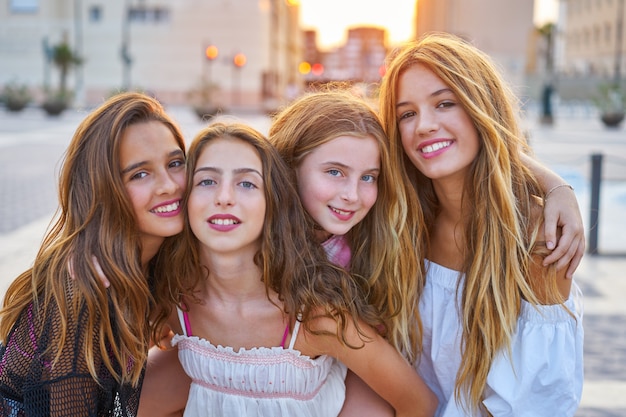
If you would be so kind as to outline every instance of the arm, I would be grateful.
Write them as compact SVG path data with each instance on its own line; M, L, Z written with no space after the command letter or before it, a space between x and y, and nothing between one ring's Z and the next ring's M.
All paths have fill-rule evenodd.
M342 362L394 408L396 416L432 416L436 410L437 404L437 398L420 377L415 370L397 350L386 341L372 328L361 322L359 325L366 338L361 339L354 324L350 323L346 332L346 338L352 346L363 346L357 350L340 342L335 335L316 335L305 331L303 353L316 355L323 354L333 356ZM336 322L329 318L316 318L311 327L316 330L324 330L332 333L336 332Z
M345 382L346 386L346 397L340 413L338 417L360 417L366 415L369 417L393 417L395 413L392 407L374 391L364 381L351 371L348 370Z
M544 261L544 266L556 262L559 271L569 265L565 272L568 279L572 277L582 258L585 248L584 226L576 197L572 190L567 187L560 187L553 190L546 202L544 207L546 247L554 250ZM522 154L522 162L533 172L542 188L546 193L558 185L565 184L565 181L553 172L526 154ZM562 228L562 235L555 247L557 240L557 231L558 227Z
M178 358L178 349L171 346L170 340L174 336L171 331L159 344L164 347L154 346L150 348L148 358L144 380L142 387L137 417L153 417L157 416L168 417L182 416L187 402L191 380L184 370Z

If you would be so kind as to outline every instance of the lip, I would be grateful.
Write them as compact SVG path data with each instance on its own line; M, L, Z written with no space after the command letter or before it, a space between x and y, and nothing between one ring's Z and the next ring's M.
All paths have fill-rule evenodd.
M207 220L207 223L211 229L222 232L227 232L232 230L236 228L241 224L241 220L234 215L226 214L218 214L210 216Z
M155 206L148 211L160 217L173 217L178 216L181 212L181 199L173 199L162 203ZM158 211L160 210L168 210L166 211ZM175 206L176 207L168 207L169 206Z
M454 143L453 139L447 139L439 138L426 141L419 144L418 149L419 153L423 158L428 159L436 157L449 150Z
M328 206L332 215L342 221L348 221L354 217L355 213L355 211L347 210L340 209L333 206Z

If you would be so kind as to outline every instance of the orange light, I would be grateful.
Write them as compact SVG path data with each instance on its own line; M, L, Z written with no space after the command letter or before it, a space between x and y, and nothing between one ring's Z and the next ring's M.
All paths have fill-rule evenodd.
M317 76L323 75L324 69L323 65L319 63L315 63L312 67L312 73Z
M206 58L212 61L213 60L218 57L219 52L218 48L214 45L211 45L207 47L205 51Z
M311 71L311 66L309 62L304 61L299 64L298 69L299 73L304 75L310 73Z
M384 77L386 73L387 69L386 64L385 66L384 64L379 67L379 73L380 77Z
M298 0L285 0L285 3L289 6L298 6L300 5L300 1Z
M233 58L233 62L235 66L240 68L244 66L246 63L246 56L242 53L237 53Z

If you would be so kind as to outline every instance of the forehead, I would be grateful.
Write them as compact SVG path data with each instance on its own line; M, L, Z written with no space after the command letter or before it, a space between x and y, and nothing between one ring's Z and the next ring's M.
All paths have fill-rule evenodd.
M173 150L180 149L180 145L175 138L171 130L164 124L158 121L147 121L129 125L124 131L120 140L120 159L123 161L149 159L154 156L159 156L164 152L170 152Z
M343 135L332 139L314 148L305 158L305 160L316 159L325 159L330 158L336 161L350 161L354 164L360 164L362 163L379 165L380 161L380 150L378 141L373 137L368 135L363 137L359 136Z
M201 150L198 159L198 166L209 166L218 167L224 169L253 168L261 172L262 170L262 162L257 150L254 146L240 139L231 137L221 137L210 140Z

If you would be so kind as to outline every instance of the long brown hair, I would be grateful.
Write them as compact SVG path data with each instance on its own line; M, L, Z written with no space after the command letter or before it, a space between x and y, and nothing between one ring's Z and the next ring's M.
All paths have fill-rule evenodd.
M353 252L350 267L351 275L357 280L367 301L377 308L387 328L387 339L412 362L421 348L421 329L417 305L424 283L423 270L417 256L419 231L408 227L407 216L420 217L421 213L414 193L406 193L403 185L408 181L392 160L386 135L378 116L367 102L340 86L331 86L329 89L304 95L282 110L274 119L269 132L269 139L277 148L283 158L294 171L314 149L341 136L350 136L360 138L372 138L377 142L381 160L377 199L369 213L345 235Z
M338 324L338 337L345 342L344 332L349 319L355 322L360 318L370 324L380 323L374 309L360 300L358 287L345 276L345 272L328 261L321 246L313 243L311 226L298 197L295 185L295 175L286 165L277 151L263 135L249 126L235 122L223 123L215 122L199 132L190 145L187 162L187 189L184 200L185 208L193 185L193 175L199 158L205 146L216 138L241 140L251 145L257 152L262 164L266 209L260 249L255 258L267 290L276 292L283 304L282 308L294 321L298 315L308 330L312 312L322 307L328 316L335 318ZM156 336L170 315L174 305L186 308L181 302L182 298L195 300L194 289L200 280L206 278L208 271L200 264L199 243L189 224L188 213L185 213L185 225L182 233L165 245L156 268L156 274L163 274L163 279L157 279L157 298L163 307L158 316L155 328Z
M184 153L184 140L178 127L157 100L139 93L124 93L112 97L91 113L80 123L65 154L59 180L59 207L54 224L47 233L32 267L18 276L8 289L0 315L0 339L6 342L9 333L21 314L32 304L44 323L49 316L58 314L59 334L54 334L54 343L47 348L55 351L57 360L67 351L76 347L68 344L68 335L74 331L80 316L86 312L82 351L91 375L97 380L94 352L99 352L106 367L118 381L137 383L146 359L150 334L148 318L154 306L146 275L141 263L141 243L133 209L122 180L119 163L120 143L126 128L131 125L151 121L158 121L169 128ZM104 289L91 257L97 259L111 285Z
M464 253L461 316L463 358L457 376L455 395L472 414L480 408L488 373L495 356L503 350L508 352L523 299L536 305L539 290L557 304L562 299L555 284L554 267L549 272L552 276L532 280L533 255L545 249L536 239L539 223L533 212L542 193L534 177L521 161L521 154L530 151L519 125L517 100L488 56L464 40L446 34L431 34L398 50L391 57L381 89L381 116L393 150L416 190L424 213L426 243L438 213L439 205L431 180L419 172L404 153L399 130L396 107L400 75L413 65L420 64L431 70L452 90L473 122L481 142L481 147L468 175L463 193L464 206L472 208L472 213L464 218Z

